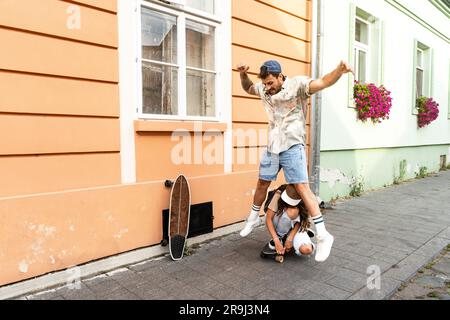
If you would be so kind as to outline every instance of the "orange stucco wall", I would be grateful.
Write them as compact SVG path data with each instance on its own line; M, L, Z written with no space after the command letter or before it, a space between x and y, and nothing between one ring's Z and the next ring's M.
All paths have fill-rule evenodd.
M115 245L96 241L95 235L106 236L110 231L101 220L103 211L98 208L105 207L100 191L92 191L84 198L77 198L78 193L73 191L120 184L120 138L119 115L117 0L87 0L71 1L49 0L31 0L27 1L3 0L0 4L0 80L0 239L0 285L14 282L103 256L103 252L113 252ZM79 11L81 19L80 29L67 26L75 5ZM91 244L82 240L89 228L97 230L90 238ZM65 194L60 198L46 195L54 192ZM74 230L64 230L69 225L75 225Z
M162 238L162 210L168 208L170 189L164 188L164 181L154 181L129 185L119 185L51 193L25 197L4 198L0 200L1 223L0 262L2 269L0 276L1 285L58 270L122 252L159 243ZM255 172L215 175L189 179L192 195L192 203L214 202L214 228L227 225L243 219L243 212L248 209L246 204L251 202L252 192L251 187L255 181Z
M288 76L305 75L310 75L311 69L311 1L305 0L232 0L232 61L234 68L241 62L245 63L250 66L249 74L251 79L255 82L259 81L256 76L259 72L259 68L265 60L277 59L283 67L283 73ZM232 90L233 100L233 128L252 127L261 128L261 124L267 124L267 118L259 99L246 94L241 87L239 73L234 69ZM257 164L245 165L234 163L233 170L237 171L250 169L257 170ZM249 144L244 146L234 143L234 150L245 147L250 150L264 148L264 144L255 145ZM307 130L309 131L309 111L307 122ZM309 140L307 150L309 154Z
M135 129L137 184L121 185L118 63L117 0L32 0L28 1L2 0L0 6L0 109L0 286L134 249L158 244L162 237L162 210L169 208L169 190L164 187L164 179L172 179L182 172L187 175L191 185L193 204L213 201L215 228L241 221L246 218L256 183L258 158L266 143L264 138L256 141L233 139L233 172L225 175L221 155L217 157L218 163L207 165L197 163L178 165L171 162L171 152L178 141L171 140L171 128L186 128L194 155L196 143L204 147L223 144L224 124L205 124L199 133L189 122L182 125L136 120ZM263 60L275 58L281 61L287 75L310 74L310 0L233 0L232 37L234 65L244 60L251 66L252 78ZM233 130L266 129L266 118L260 101L246 95L240 87L239 76L235 70L230 70L233 74L232 100ZM83 18L81 30L69 30L66 25L67 7L78 4ZM212 129L207 139L194 140ZM242 157L253 162L238 161Z

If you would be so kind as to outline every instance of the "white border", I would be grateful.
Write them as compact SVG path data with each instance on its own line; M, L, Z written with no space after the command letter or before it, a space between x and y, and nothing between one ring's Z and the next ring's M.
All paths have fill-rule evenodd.
M216 2L217 11L222 13L223 23L217 28L218 32L218 36L222 41L216 41L216 49L218 62L218 71L221 75L215 78L217 82L216 88L219 88L216 92L216 103L218 103L219 119L222 122L227 124L227 128L224 134L224 173L232 173L233 153L232 115L232 67L232 27L231 23L232 15L232 4L231 0L221 0Z
M135 71L137 60L136 48L137 36L135 32L136 24L135 14L137 9L135 0L119 0L118 5L119 65L120 122L121 155L121 181L123 184L136 182L135 134L134 126L134 122L137 118L137 107L138 103L136 93L137 81Z

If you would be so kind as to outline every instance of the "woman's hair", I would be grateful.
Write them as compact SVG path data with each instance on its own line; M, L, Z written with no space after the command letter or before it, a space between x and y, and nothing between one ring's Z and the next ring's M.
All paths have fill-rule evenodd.
M288 204L280 197L278 201L278 209L276 213L275 214L279 216L280 215L284 212L286 208L290 208L294 207L298 209L299 210L300 222L300 230L298 231L302 232L306 231L310 226L309 216L307 210L302 201L296 206L292 206ZM280 186L277 190L281 192L281 193L285 191L287 186L286 184Z

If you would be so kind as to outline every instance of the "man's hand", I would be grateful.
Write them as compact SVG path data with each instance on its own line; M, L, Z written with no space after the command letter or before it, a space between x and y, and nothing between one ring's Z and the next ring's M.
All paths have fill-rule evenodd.
M343 61L341 61L335 70L327 74L323 77L319 79L311 81L309 93L314 94L318 92L335 84L341 77L343 75L347 73L351 73L355 75L353 70L349 64Z
M343 61L341 61L337 68L341 75L351 72L354 76L354 72L351 66L347 63Z
M253 85L253 83L249 78L247 73L250 67L243 63L239 63L237 66L237 70L238 70L240 74L241 84L243 89L249 94L254 95L258 95Z
M239 63L237 67L237 70L241 73L247 73L250 67L243 63Z

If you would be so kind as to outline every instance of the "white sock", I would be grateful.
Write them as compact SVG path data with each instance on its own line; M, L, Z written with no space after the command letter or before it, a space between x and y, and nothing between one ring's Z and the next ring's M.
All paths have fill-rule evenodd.
M261 207L261 206L252 205L252 208L250 214L248 218L249 221L253 221L259 218L259 214Z
M326 236L328 233L327 229L326 231L324 220L322 215L318 215L320 216L312 217L313 222L314 222L317 233L318 236L321 237Z

